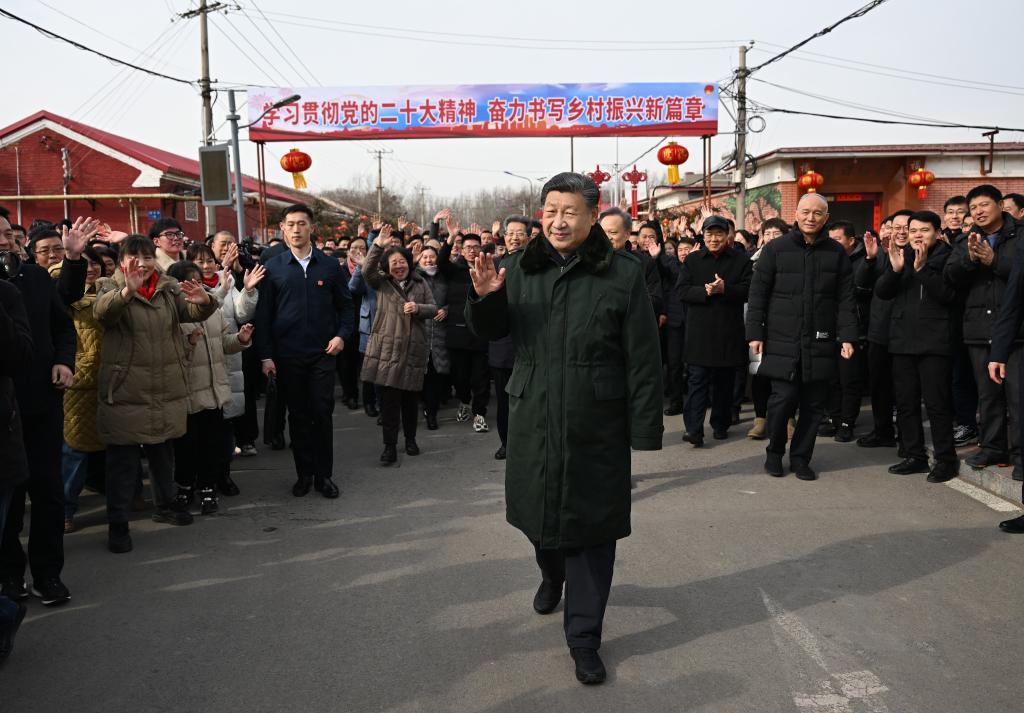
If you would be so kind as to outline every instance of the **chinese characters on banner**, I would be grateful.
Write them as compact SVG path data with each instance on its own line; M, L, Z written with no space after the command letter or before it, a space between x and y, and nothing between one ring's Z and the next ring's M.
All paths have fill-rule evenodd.
M249 129L251 141L467 137L703 135L717 134L718 88L715 83L640 84L522 85L477 85L446 87L279 88L250 89L248 93L249 121L254 121L275 102L293 94L301 95L300 101L270 111Z

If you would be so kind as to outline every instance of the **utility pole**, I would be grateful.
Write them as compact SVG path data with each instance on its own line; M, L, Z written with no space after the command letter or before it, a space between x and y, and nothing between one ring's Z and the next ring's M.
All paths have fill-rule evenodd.
M426 225L425 217L426 209L425 196L429 189L421 185L418 187L419 199L419 225L421 226Z
M737 72L737 114L736 137L737 193L737 213L735 222L737 229L745 229L746 201L746 144L747 122L747 107L746 92L747 70L746 60L747 46L742 44L739 48L739 64Z
M208 4L207 0L199 0L199 7L179 15L187 20L198 16L200 25L200 42L201 76L199 81L201 90L202 108L202 127L203 145L211 145L213 128L212 99L209 59L208 27L207 18L209 12L213 12L226 7L221 1ZM206 216L207 234L216 233L216 209L212 207L206 207Z
M382 215L383 201L382 164L383 155L394 153L390 150L375 149L368 150L368 154L375 155L378 163L377 203L377 211L378 215Z

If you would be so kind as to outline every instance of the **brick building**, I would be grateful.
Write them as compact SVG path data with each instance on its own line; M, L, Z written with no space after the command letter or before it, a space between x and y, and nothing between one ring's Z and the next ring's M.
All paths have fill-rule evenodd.
M0 204L9 209L13 220L27 227L36 217L52 221L89 214L109 224L113 230L145 233L150 225L161 216L177 218L191 237L200 237L212 232L206 224L205 211L195 198L199 195L199 161L105 132L42 110L0 130ZM245 225L248 236L256 234L259 227L258 182L247 176L242 178L245 197ZM267 190L269 216L288 204L313 201L310 195L269 184ZM237 221L233 207L216 208L216 227L235 232ZM62 200L62 195L79 195L82 199Z
M755 232L765 218L779 217L791 222L802 190L797 185L798 177L810 169L824 176L824 185L817 191L829 201L831 218L851 220L860 232L870 227L877 229L882 217L904 208L933 210L941 215L943 202L952 195L965 194L971 187L984 183L996 185L1002 191L1024 193L1024 141L993 144L974 143L779 148L756 158L756 171L747 183L745 227ZM920 167L932 172L936 178L925 199L919 199L916 189L908 184L907 177ZM712 195L712 208L721 214L735 220L736 208L735 190ZM675 207L657 206L670 214L693 213L699 209L702 200L695 197Z

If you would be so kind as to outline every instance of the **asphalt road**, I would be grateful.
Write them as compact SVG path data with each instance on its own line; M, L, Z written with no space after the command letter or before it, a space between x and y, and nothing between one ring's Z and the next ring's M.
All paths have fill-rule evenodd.
M238 498L222 498L223 513L182 529L151 523L143 513L133 525L134 553L114 556L106 551L102 498L85 495L79 531L67 537L65 579L74 597L68 605L50 610L33 601L13 657L0 671L0 710L56 712L262 711L468 711L751 711L947 713L1023 710L1020 650L1024 541L996 530L1006 516L948 487L885 473L895 455L822 440L814 459L823 476L813 483L762 475L763 445L744 440L746 422L727 440L696 451L680 441L680 417L668 419L663 452L634 454L634 535L620 543L602 651L610 676L602 687L584 688L575 681L561 630L561 612L541 618L530 607L538 576L528 541L503 521L503 465L493 459L497 434L475 434L446 411L440 432L420 432L423 455L381 469L379 429L361 413L339 407L335 419L340 500L291 497L292 469L288 451L235 461Z

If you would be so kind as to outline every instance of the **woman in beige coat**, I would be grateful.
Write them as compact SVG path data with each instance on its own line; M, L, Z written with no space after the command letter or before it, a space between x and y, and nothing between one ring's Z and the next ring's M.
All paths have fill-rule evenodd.
M429 348L424 323L438 313L430 288L423 277L412 270L413 262L411 254L405 247L389 246L391 227L385 224L366 257L363 267L363 278L377 293L377 310L363 361L362 380L380 385L384 449L380 461L387 466L398 460L396 451L399 420L403 428L406 453L412 457L420 453L416 440L418 401L427 367Z
M231 388L225 355L239 353L251 344L252 324L246 324L236 332L231 332L222 313L219 309L200 325L181 325L181 330L189 383L188 412L185 435L175 440L175 480L179 489L175 499L179 506L187 508L193 500L193 489L198 485L201 513L205 515L216 513L218 508L215 486L230 467L230 453L225 450L224 443L230 432L230 424L224 420L224 410L231 400ZM195 263L182 261L172 264L166 272L181 283L202 278L200 269Z
M191 524L192 514L175 505L173 483L173 440L185 433L188 402L188 391L180 326L181 322L202 322L217 310L218 303L196 282L182 283L156 270L155 245L145 236L133 235L122 242L119 270L110 278L99 279L94 313L104 330L100 357L97 432L106 449L106 493L109 528L108 549L119 554L132 550L128 519L140 463L140 444L146 452L156 508L153 520L176 525Z

